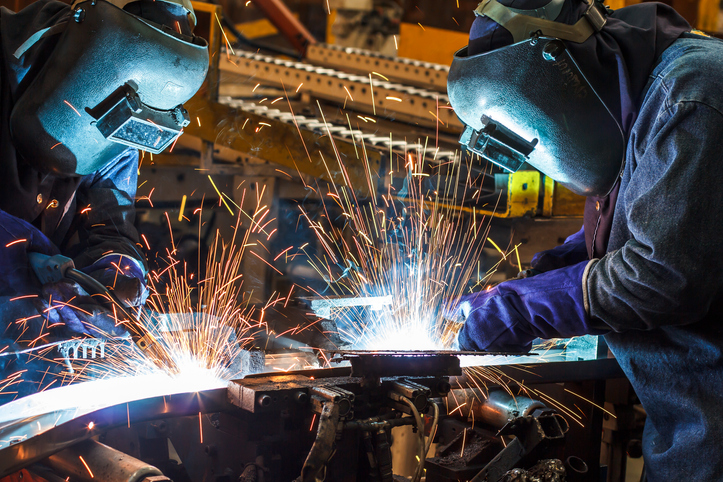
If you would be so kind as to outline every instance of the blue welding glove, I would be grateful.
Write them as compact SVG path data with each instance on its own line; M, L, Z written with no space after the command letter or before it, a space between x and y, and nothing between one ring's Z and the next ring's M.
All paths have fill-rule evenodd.
M42 298L47 306L45 313L49 325L60 324L66 326L73 335L86 335L98 338L124 337L127 333L121 322L123 318L121 314L117 314L101 305L76 282L65 279L60 281L43 285L42 290Z
M40 338L40 342L46 339L69 338L77 335L114 336L125 331L117 326L112 313L100 306L74 282L68 280L42 285L31 268L28 252L36 252L49 255L59 254L59 250L45 235L32 225L3 211L0 211L0 311L0 327L7 338L23 342Z
M120 301L128 306L139 307L144 304L148 296L148 291L145 279L145 273L140 262L126 255L113 253L105 256L81 270L88 274L113 291Z
M588 259L588 255L583 227L578 232L568 237L563 244L549 250L542 251L534 255L531 262L533 274L537 274L579 263Z
M489 290L462 296L445 317L452 320L465 321L458 337L459 349L464 350L513 351L525 352L530 350L533 339L564 338L588 334L603 334L608 331L592 322L584 306L583 280L589 262L582 262L574 265L540 274L533 277L506 281Z
M0 318L4 330L10 322L31 314L37 314L38 309L42 310L42 304L32 297L37 297L41 289L41 285L31 268L27 252L39 252L50 255L58 254L59 250L44 234L30 224L0 209L0 301Z

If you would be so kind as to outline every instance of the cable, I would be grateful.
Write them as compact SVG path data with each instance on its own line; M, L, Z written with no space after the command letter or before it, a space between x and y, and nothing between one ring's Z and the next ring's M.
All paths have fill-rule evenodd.
M101 283L91 276L83 272L73 268L68 268L65 274L67 278L77 283L87 291L93 291L95 294L108 297L110 301L118 307L129 320L133 320L134 319L129 313L130 308L123 303L109 290Z
M425 450L426 446L424 434L424 425L420 413L412 401L403 396L399 396L399 400L400 400L409 406L415 418L417 425L417 432L420 439L419 444L420 453L419 454L419 462L416 470L411 482L418 482L421 480L426 454Z
M425 447L425 458L427 453L428 454L434 439L439 419L439 408L437 404L433 402L432 404L434 411L434 415L432 424L430 430L430 434L429 439Z

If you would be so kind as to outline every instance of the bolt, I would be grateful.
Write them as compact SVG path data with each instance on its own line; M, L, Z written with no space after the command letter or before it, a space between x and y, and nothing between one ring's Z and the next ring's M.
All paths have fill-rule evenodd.
M74 11L73 17L74 19L77 23L81 23L84 20L85 16L85 11L83 8L79 7Z
M556 61L559 56L564 52L565 48L564 44L558 40L552 40L545 45L543 49L543 58L547 61L552 62Z

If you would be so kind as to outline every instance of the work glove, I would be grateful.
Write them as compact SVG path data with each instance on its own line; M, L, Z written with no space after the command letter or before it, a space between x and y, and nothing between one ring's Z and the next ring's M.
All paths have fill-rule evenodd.
M532 269L527 272L525 277L557 269L576 264L589 259L585 240L584 227L576 233L568 237L563 244L549 250L542 251L534 255L531 262Z
M602 324L593 323L584 306L583 280L589 262L582 262L571 266L542 273L530 278L509 280L487 290L462 296L444 315L447 320L465 322L458 336L459 350L529 352L533 339L565 338L588 334L603 334L607 331Z
M129 256L115 253L104 256L97 261L81 270L96 279L107 288L113 291L116 297L127 306L134 307L139 307L144 304L148 296L148 291L145 280L145 273L139 262Z
M117 310L115 311L100 304L98 295L92 296L77 283L71 280L64 279L60 281L43 285L42 290L42 298L47 305L46 314L49 326L57 323L65 325L70 332L75 335L87 335L96 338L114 338L127 336L127 332L122 323L125 319L124 314Z
M42 285L31 268L28 252L36 252L52 256L59 253L58 248L39 230L27 222L0 210L0 286L0 327L8 339L30 342L41 336L56 339L70 338L78 335L115 336L124 332L122 326L117 327L114 314L96 303L80 286L69 280Z

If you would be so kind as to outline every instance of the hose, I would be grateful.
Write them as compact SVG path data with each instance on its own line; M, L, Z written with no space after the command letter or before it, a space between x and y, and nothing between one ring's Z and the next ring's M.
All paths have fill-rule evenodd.
M439 407L436 403L432 403L434 411L434 415L432 424L430 430L430 435L427 443L425 447L425 457L429 452L435 436L439 419Z
M316 482L321 472L325 469L326 465L333 453L337 427L340 417L338 404L331 401L325 401L323 406L319 421L316 438L307 456L302 468L300 480L303 482Z
M417 431L419 438L419 462L412 478L411 482L419 482L422 476L424 464L426 456L426 444L424 434L424 425L420 413L412 401L403 396L398 396L399 400L403 402L409 406L415 418L417 426Z
M101 283L91 276L83 272L73 268L68 268L64 275L69 279L76 282L87 291L92 294L95 294L107 297L110 301L120 309L124 316L126 316L129 320L133 320L134 318L129 312L131 309L122 302L109 290Z

